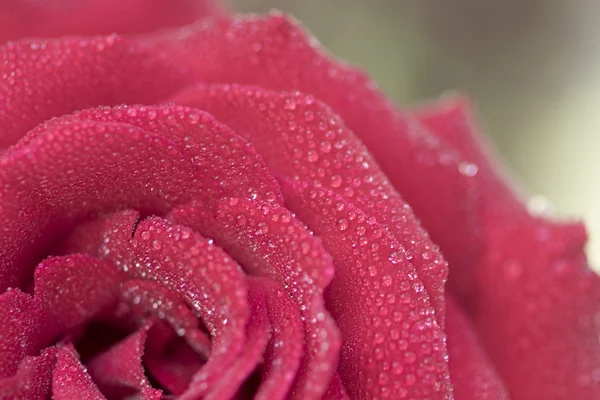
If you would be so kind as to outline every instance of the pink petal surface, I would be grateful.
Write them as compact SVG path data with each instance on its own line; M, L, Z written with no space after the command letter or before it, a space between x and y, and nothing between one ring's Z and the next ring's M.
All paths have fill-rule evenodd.
M509 400L509 395L495 368L483 348L471 322L457 303L451 298L447 297L447 307L446 330L450 373L454 388L455 399L468 400L488 399L493 400Z
M87 0L83 1L73 0L49 1L25 0L4 0L0 6L0 43L25 37L52 37L73 34L91 35L105 33L135 33L148 32L167 26L178 26L192 22L201 17L220 15L224 12L216 0L176 0L167 3L161 0Z
M301 316L297 307L287 294L283 286L267 278L248 277L248 280L251 288L264 298L271 329L271 336L265 356L265 362L263 367L261 384L254 398L258 400L272 400L285 399L287 394L290 389L301 363L303 352L303 329Z
M600 279L589 269L583 249L586 237L583 225L554 222L530 214L520 200L492 167L492 163L487 156L488 150L479 139L463 100L450 100L420 112L421 119L439 136L445 138L467 157L477 164L479 171L475 178L480 195L477 209L484 234L483 257L475 267L477 274L476 287L478 299L473 311L473 317L487 351L506 384L512 399L525 400L542 398L563 399L596 399L600 394L600 381L597 377L600 366L599 324L597 316L600 311Z
M29 130L45 120L81 109L99 105L112 105L124 103L155 102L192 81L189 75L179 66L132 41L113 35L88 38L79 37L56 39L45 41L23 41L10 43L0 47L0 129L0 149L13 145Z
M49 345L62 334L82 323L86 322L101 310L116 304L118 283L115 271L108 263L82 255L74 255L66 257L57 257L48 259L41 263L36 271L35 282L35 294L33 298L17 290L11 290L0 295L0 302L4 303L0 309L5 314L1 320L0 339L0 373L4 376L9 376L14 373L24 356L37 354L43 347Z
M70 400L74 399L89 400L102 400L106 399L102 394L94 383L79 359L76 350L70 345L65 345L58 353L56 357L56 363L52 383L52 398L58 400Z
M298 93L273 92L250 86L213 85L209 86L198 86L179 93L172 98L173 102L191 105L207 110L250 140L268 164L278 175L310 182L316 186L324 186L348 199L378 221L395 236L403 247L397 250L408 253L422 280L436 310L439 322L443 325L443 289L447 272L447 266L437 248L430 240L407 205L393 188L365 147L332 110L311 96Z
M2 227L0 233L0 280L2 289L10 286L22 284L31 270L33 260L42 254L50 239L62 234L73 223L95 212L130 206L144 210L167 211L172 204L190 197L203 185L197 181L194 166L173 142L125 124L107 123L74 122L66 126L58 126L50 129L27 146L0 158L0 178L3 201L0 210L0 220Z
M60 329L70 328L82 324L104 309L114 306L118 298L118 292L120 277L117 269L107 262L84 255L75 255L50 258L42 262L35 270L35 300L40 306L45 317L49 318L53 325L58 325ZM47 325L46 330L52 327Z
M364 143L401 194L415 209L434 238L445 250L451 262L462 264L478 259L480 235L476 221L477 215L471 208L475 195L469 174L469 167L450 147L426 131L417 119L401 112L384 96L364 73L330 58L320 47L316 39L307 36L297 24L281 14L274 13L267 17L251 15L238 17L232 20L192 25L184 30L151 36L146 41L188 67L203 82L214 82L252 84L268 89L283 90L298 90L311 94L331 107ZM422 251L415 251L416 263ZM420 179L421 175L436 179ZM204 57L195 57L200 52Z
M304 358L301 369L292 390L292 398L307 398L320 397L324 392L335 370L340 342L339 332L323 304L322 291L329 283L333 274L333 268L330 257L317 239L307 230L305 226L286 209L276 204L261 201L230 198L222 200L212 212L188 206L175 209L171 218L181 222L215 239L217 243L243 264L246 270L252 274L269 277L283 284L287 289L290 297L300 305L305 327L305 343Z
M33 355L40 347L44 345L43 335L41 329L45 321L38 304L28 295L17 289L15 290L8 290L0 295L0 377L4 378L14 375L17 371L19 365L26 355Z
M346 400L350 399L348 396L339 376L339 374L336 374L331 381L326 393L323 397L323 400Z
M419 278L406 256L398 251L400 244L376 222L347 200L327 189L287 182L282 186L289 205L323 241L325 246L334 259L336 267L336 275L326 294L328 308L335 318L344 339L340 360L339 372L348 394L353 398L447 398L452 391L445 359L446 351L443 331L436 322L434 310Z
M111 108L105 107L83 110L66 117L53 120L34 129L15 148L24 146L45 131L56 125L62 126L71 124L73 120L105 122L117 122L129 124L143 129L147 132L165 137L185 149L197 170L197 174L203 176L203 180L209 181L220 190L216 192L207 192L212 188L208 185L196 200L203 199L209 201L224 195L239 196L283 203L278 185L252 144L236 134L231 128L219 122L208 113L183 106L161 105L159 106L124 106Z
M139 315L150 316L167 321L176 333L180 336L184 336L189 345L197 352L207 358L210 356L211 345L210 339L207 334L202 331L198 328L198 318L184 302L181 296L157 282L142 280L128 280L121 285L122 295L129 307L130 311Z
M54 347L43 349L43 351L38 357L27 356L21 362L15 375L2 378L0 378L0 398L5 399L40 399L47 398L50 394L51 389L53 372L56 361L56 356L58 349Z
M255 368L266 348L269 337L270 326L267 311L264 292L260 290L255 290L252 280L248 284L248 301L251 312L246 329L247 341L242 351L232 366L223 372L223 376L220 381L205 397L208 400L226 400L231 398L236 393L243 382ZM182 400L186 399L191 400L198 398L197 394L198 392L193 386L181 396Z

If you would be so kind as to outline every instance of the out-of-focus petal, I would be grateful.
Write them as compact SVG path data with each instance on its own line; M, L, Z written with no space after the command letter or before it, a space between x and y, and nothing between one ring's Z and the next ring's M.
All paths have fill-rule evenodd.
M530 213L512 187L494 167L493 157L479 136L467 109L467 103L461 99L451 99L419 112L419 116L430 129L449 142L479 169L473 178L479 193L477 208L483 236L483 258L474 266L476 302L472 306L473 319L486 349L514 400L531 400L543 398L562 400L576 399L591 400L600 397L600 279L588 266L584 251L586 236L584 227L580 224L552 221Z
M452 298L447 296L446 309L446 328L450 373L454 389L455 398L462 400L479 400L483 399L494 400L509 400L508 393L489 358L483 349L474 328L460 307Z
M71 34L93 35L97 34L150 32L164 27L178 26L192 22L202 17L223 15L225 11L220 5L218 0L175 0L171 1L157 0L72 0L49 1L38 0L4 0L0 5L0 43L25 37L56 37Z

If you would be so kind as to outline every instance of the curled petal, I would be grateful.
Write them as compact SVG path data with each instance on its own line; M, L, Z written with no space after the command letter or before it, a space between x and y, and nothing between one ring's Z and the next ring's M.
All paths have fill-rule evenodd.
M132 312L141 316L151 315L157 318L166 320L179 336L184 336L190 346L197 352L207 358L210 356L211 343L209 337L198 328L198 319L187 306L178 294L159 283L145 280L128 280L121 285L122 295Z
M35 354L45 346L50 344L62 334L82 323L87 321L100 311L115 304L117 299L118 279L112 267L103 261L79 254L67 257L56 257L48 259L41 263L36 272L35 281L35 294L33 298L17 290L10 290L0 295L0 312L7 314L2 316L2 327L0 331L0 373L4 376L12 375L24 356Z
M247 341L241 353L232 366L223 372L223 376L219 383L204 397L208 400L226 400L231 398L236 392L244 381L256 367L264 352L269 338L269 332L270 328L264 293L260 290L256 290L250 281L249 282L248 301L250 306L251 312L247 327ZM182 400L192 400L197 398L197 387L191 386L190 389L180 396Z
M340 360L339 373L350 397L377 398L381 397L402 398L444 397L450 395L452 390L449 377L443 331L436 322L434 311L422 283L398 242L384 229L351 203L327 189L285 182L283 186L285 196L290 206L322 240L327 249L333 255L336 268L336 275L326 294L328 308L335 318L344 339Z
M164 325L160 324L156 324L150 331L148 335L148 344L144 356L144 363L147 369L157 382L171 393L177 395L183 393L191 381L195 373L199 371L205 363L203 358L181 338L177 336L175 332Z
M65 345L58 353L56 357L56 365L54 371L52 383L52 398L58 400L86 399L93 400L104 400L106 399L92 380L85 367L81 364L76 351L72 345Z
M152 389L145 375L142 364L142 360L146 338L148 331L153 324L147 322L142 328L109 349L105 352L93 358L88 364L88 370L95 383L101 388L104 393L111 393L115 395L127 393L127 389L133 389L141 393L141 400L149 400L160 399L162 394L160 390Z
M51 340L40 328L44 321L44 317L38 304L28 295L16 289L7 291L0 295L0 377L12 376L16 373L20 363L26 355L34 355L46 341Z
M175 209L171 214L171 218L187 225L212 238L238 260L252 274L269 277L281 283L287 288L289 296L300 305L305 327L305 355L300 372L292 390L292 397L301 399L306 398L319 397L324 393L335 370L340 342L339 333L332 318L328 314L323 304L322 291L330 281L333 274L333 268L330 257L317 239L306 228L303 224L284 208L276 204L235 198L221 200L214 211L203 210L190 206L186 206Z
M116 305L120 278L118 270L107 262L85 255L72 255L61 257L55 257L45 260L35 270L35 298L46 318L51 319L52 325L57 325L64 329L74 327L88 321L92 317L104 309Z
M159 282L168 288L180 294L203 319L212 337L213 343L211 357L193 379L188 390L192 390L195 395L205 395L221 385L223 377L222 372L231 366L242 351L246 342L245 326L249 316L249 311L246 296L247 290L241 269L230 257L210 241L187 228L171 224L157 217L142 221L138 226L131 244L134 263L127 268L132 275Z
M300 313L297 306L289 297L281 285L267 278L249 277L248 280L251 288L265 298L266 306L271 329L271 336L265 356L265 363L263 367L262 380L254 399L261 400L274 400L285 399L287 394L290 389L301 363L303 348L303 327Z

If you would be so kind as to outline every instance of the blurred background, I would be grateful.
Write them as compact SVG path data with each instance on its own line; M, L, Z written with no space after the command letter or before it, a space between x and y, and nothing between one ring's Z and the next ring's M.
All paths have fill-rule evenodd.
M593 265L600 271L600 0L451 0L228 0L232 7L239 12L266 12L274 8L294 14L333 53L367 70L385 92L402 105L434 99L446 92L457 90L468 94L477 108L479 121L520 182L534 196L533 206L550 209L560 216L584 218L590 232L589 253Z

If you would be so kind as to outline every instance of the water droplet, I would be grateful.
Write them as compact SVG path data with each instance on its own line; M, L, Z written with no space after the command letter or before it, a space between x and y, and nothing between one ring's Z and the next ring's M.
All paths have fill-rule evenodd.
M477 165L470 163L465 162L461 162L458 167L459 171L461 174L466 176L471 177L475 176L478 172L478 168Z

